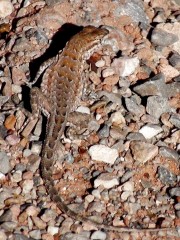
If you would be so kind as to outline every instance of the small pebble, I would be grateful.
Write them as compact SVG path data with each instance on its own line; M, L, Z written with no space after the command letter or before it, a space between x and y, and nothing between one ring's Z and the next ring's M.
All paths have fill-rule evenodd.
M138 141L133 141L131 144L130 148L132 152L134 160L135 160L141 163L144 163L154 158L158 153L158 147L152 144L144 142Z
M159 151L160 155L165 157L168 158L173 159L177 161L178 161L179 157L179 154L174 150L170 148L166 147L160 147Z
M143 135L146 139L150 139L157 135L158 134L164 130L158 125L150 124L148 124L144 126L139 130L139 133L143 134Z
M89 151L88 151L93 161L100 161L111 164L115 164L114 163L116 160L118 156L118 151L116 149L112 149L104 145L98 144L100 145L94 145L89 148Z
M175 188L171 188L169 191L169 193L173 198L175 196L180 197L180 187L173 187Z
M58 227L48 226L47 232L52 235L54 235L58 233L59 229Z
M98 61L94 64L98 67L98 68L106 66L105 65L105 61L102 59Z
M112 64L112 67L114 67L117 74L122 77L126 77L132 74L139 65L139 59L136 57L132 58L126 57L122 57L124 58L115 58Z
M79 112L83 113L90 114L90 109L87 107L83 106L79 106L76 111Z
M158 168L158 176L159 178L163 184L167 184L174 185L176 183L177 179L176 175L171 172L166 168L162 166L161 166L159 167Z
M8 156L6 152L2 151L0 153L0 171L2 174L6 174L11 171L12 168L10 164L10 156Z
M101 185L105 188L108 189L109 189L117 185L119 185L119 181L116 176L114 176L108 173L103 173L99 176L97 176L99 177L95 179L94 183L94 187L96 188Z
M102 73L103 78L105 78L111 76L115 73L113 68L107 68L103 70Z
M91 238L91 239L95 240L99 239L97 240L106 240L106 233L101 231L96 231L92 233Z

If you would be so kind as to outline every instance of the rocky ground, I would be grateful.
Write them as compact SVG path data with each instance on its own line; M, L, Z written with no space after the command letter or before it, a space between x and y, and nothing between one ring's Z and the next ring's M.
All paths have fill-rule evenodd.
M67 0L42 1L34 0L0 0L0 7L0 166L0 240L10 239L15 240L38 239L86 240L90 239L109 240L121 239L125 240L178 239L178 227L180 227L180 189L179 184L180 118L179 112L180 106L180 1L152 0L99 1ZM29 119L30 104L29 89L25 84L33 79L41 64L48 58L56 55L62 49L69 38L80 29L76 26L106 25L110 32L110 40L104 48L93 55L88 62L88 76L85 96L76 111L79 115L77 122L81 119L83 112L89 119L89 123L84 129L78 128L78 135L74 135L70 121L60 142L55 165L53 178L59 191L67 205L79 213L83 213L99 222L117 227L144 228L160 228L171 227L172 231L159 231L155 233L125 233L109 232L96 228L88 223L80 223L63 214L50 199L46 192L40 172L41 150L45 134L45 125L46 119L42 118L37 121L30 121L23 127L25 122Z

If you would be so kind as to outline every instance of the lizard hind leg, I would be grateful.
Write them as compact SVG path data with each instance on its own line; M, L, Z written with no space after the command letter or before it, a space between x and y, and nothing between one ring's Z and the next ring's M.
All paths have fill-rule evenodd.
M31 100L31 107L32 113L28 113L28 119L26 120L21 128L22 132L21 133L24 137L28 137L29 135L29 134L36 124L40 118L41 111L47 117L49 117L50 107L50 105L47 99L44 95L40 90L39 88L35 87L34 86L31 90L30 94Z
M44 94L43 94L39 88L35 87L34 86L31 90L31 101L32 115L36 117L39 117L40 113L41 110L45 116L48 117L49 117L50 109L51 109L50 104L48 101L48 100Z

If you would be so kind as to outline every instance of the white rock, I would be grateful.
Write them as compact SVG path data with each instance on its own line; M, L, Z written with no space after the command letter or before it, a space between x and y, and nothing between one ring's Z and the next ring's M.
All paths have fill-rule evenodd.
M134 183L129 181L127 182L125 182L122 187L124 191L129 191L133 192L134 190Z
M94 187L96 188L101 185L105 187L103 188L109 189L117 185L119 185L119 181L116 176L111 175L113 174L107 173L103 173L96 179L95 179L94 183Z
M112 68L113 66L116 70L116 73L123 77L125 77L131 75L139 65L139 59L136 57L132 58L126 57L122 57L124 58L118 58L114 59L113 63L112 64Z
M6 179L6 178L4 174L0 172L0 180L2 180L2 181Z
M126 191L121 194L121 199L122 201L126 201L128 198L128 197L132 195L132 192L128 191Z
M95 240L99 239L97 240L105 240L106 238L106 233L101 231L96 231L92 233L91 238L91 239Z
M163 131L161 127L157 125L152 124L148 124L144 126L138 131L147 139L150 139L158 134Z
M95 189L92 191L92 195L96 198L101 199L101 197L99 189Z
M96 119L98 122L101 118L102 117L101 114L96 114Z
M23 152L23 156L25 157L29 157L32 153L33 152L29 149L25 149Z
M115 72L114 69L109 67L109 68L104 69L102 72L102 74L103 78L104 78L114 75Z
M23 193L26 194L30 192L32 190L33 186L33 180L25 180L23 183L23 187L22 185L23 189Z
M118 111L114 113L113 113L111 117L112 124L115 126L121 127L125 126L126 121L125 120L125 119L121 113L122 112Z
M105 63L106 62L102 59L100 60L95 63L96 67L101 68L99 67L104 67Z
M1 229L0 232L0 240L7 240L7 235L5 234L5 230Z
M7 0L1 0L0 3L0 18L4 18L11 14L13 11L13 3L12 5L11 1Z
M85 198L86 201L90 203L91 202L94 200L94 196L92 195L87 195Z
M18 85L14 84L12 84L12 89L13 93L16 93L17 94L22 92L22 87Z
M31 155L33 153L38 155L38 153L39 155L41 151L41 147L40 144L33 143L30 151L31 151Z
M76 111L79 112L83 113L90 114L90 109L87 107L83 106L79 106Z
M59 229L58 227L48 226L47 232L51 235L53 236L54 235L58 233Z
M104 163L114 164L114 163L116 160L118 156L118 150L116 149L112 149L104 145L98 144L100 145L94 145L89 148L89 153L92 159L92 160L97 161L106 162Z
M20 170L15 171L12 175L11 178L12 183L13 182L17 182L16 183L21 181L22 179L22 171Z

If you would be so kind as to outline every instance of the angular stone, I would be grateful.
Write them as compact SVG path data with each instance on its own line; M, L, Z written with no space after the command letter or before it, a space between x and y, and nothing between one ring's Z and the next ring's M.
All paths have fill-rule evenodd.
M163 73L160 73L155 76L149 79L145 82L141 84L134 87L133 90L141 96L155 96L153 95L161 96L167 98L169 98L174 95L180 92L180 83L172 83L166 84L165 81L165 77Z
M159 152L162 156L168 158L178 161L179 157L179 154L174 150L170 148L166 147L160 147Z
M119 185L119 181L116 176L112 176L114 175L107 173L103 173L96 179L95 179L94 183L94 187L96 188L101 185L105 188L108 189L109 189L117 185Z
M159 167L158 168L158 174L159 178L163 184L168 184L173 185L175 184L177 180L177 176L171 172L166 168L162 166L161 166Z
M164 46L162 47L168 46L178 41L178 36L172 33L168 33L168 32L158 28L155 28L152 33L151 38L151 42L155 44L155 45Z
M114 163L118 156L118 150L110 148L104 145L98 144L100 145L94 145L89 148L89 153L92 159L92 160L96 161L100 161L111 164L115 164Z
M146 111L151 115L158 119L160 118L161 114L166 112L170 112L174 111L169 105L168 99L160 96L150 96L152 97L148 97L147 102Z
M170 64L177 69L180 70L180 55L177 53L173 53L171 57L169 59Z
M158 134L164 130L158 125L152 124L148 124L144 126L139 130L139 134L140 132L146 139L150 139Z
M133 158L137 161L141 163L144 163L154 158L158 153L158 147L152 144L144 142L138 141L134 141L132 142L131 143L130 148L132 152L133 156Z
M180 118L179 114L172 114L169 120L174 126L180 129Z

